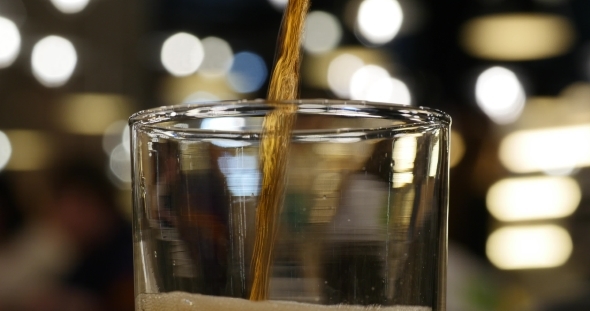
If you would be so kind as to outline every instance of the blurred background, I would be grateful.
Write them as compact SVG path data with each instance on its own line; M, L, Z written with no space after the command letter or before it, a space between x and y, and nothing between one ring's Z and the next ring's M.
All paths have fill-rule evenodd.
M307 22L301 86L301 98L350 98L439 108L452 116L449 279L448 310L590 310L590 76L590 0L314 0ZM265 97L284 0L0 0L0 276L0 310L132 310L133 297L130 219L131 207L128 118L135 111L159 106L201 101Z

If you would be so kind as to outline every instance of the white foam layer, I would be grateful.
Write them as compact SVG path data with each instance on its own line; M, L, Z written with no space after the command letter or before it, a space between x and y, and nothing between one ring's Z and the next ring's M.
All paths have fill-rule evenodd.
M235 311L275 311L279 310L284 311L328 311L332 310L345 311L370 311L374 310L385 311L431 311L432 309L428 307L412 306L390 306L386 307L376 306L357 306L335 305L330 306L288 302L273 301L255 302L243 299L233 298L208 296L196 294L191 294L179 292L156 294L139 294L136 301L136 311L143 311Z

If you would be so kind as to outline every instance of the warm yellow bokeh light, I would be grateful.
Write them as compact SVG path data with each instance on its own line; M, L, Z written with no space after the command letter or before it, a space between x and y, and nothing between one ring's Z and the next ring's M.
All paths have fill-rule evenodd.
M517 131L510 134L503 139L500 145L499 152L499 157L503 165L511 171L518 173L523 173L543 171L547 172L562 171L570 171L577 167L586 166L590 166L590 125L579 125L573 126Z
M123 96L111 94L89 93L76 94L66 95L60 103L56 123L63 129L72 133L91 135L102 135L109 125L118 120L127 119L134 109L129 99Z
M451 168L456 166L462 159L465 152L465 144L464 140L462 136L459 132L452 130L451 132L451 136L449 161L449 165Z
M515 178L501 180L493 185L488 191L486 199L488 211L497 219L503 221L519 221L558 218L569 216L575 211L579 204L581 199L581 190L578 184L574 179L567 177L543 176L537 177Z
M515 226L505 227L497 230L490 235L487 241L486 248L486 253L489 260L498 268L508 270L558 267L564 264L570 256L573 248L571 237L565 229L555 225L537 225L533 226Z
M499 60L532 60L553 57L567 52L574 42L575 35L573 26L567 19L556 15L542 14L501 14L479 17L467 22L463 27L461 38L461 42L466 51L476 57Z
M50 163L55 147L53 146L53 142L49 136L41 131L27 130L7 130L5 133L11 143L12 151L12 155L5 168L6 170L21 171L30 171L44 168Z

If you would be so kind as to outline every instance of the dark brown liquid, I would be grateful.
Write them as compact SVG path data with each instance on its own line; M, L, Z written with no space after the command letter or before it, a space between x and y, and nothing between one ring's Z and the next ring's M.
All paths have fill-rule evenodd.
M260 155L262 171L262 187L256 213L256 237L252 261L252 285L250 295L250 300L265 300L268 296L269 275L272 262L274 244L278 227L278 218L283 199L285 187L285 174L290 142L291 131L295 121L297 108L295 104L278 104L273 104L275 109L265 117L263 128L263 134L260 147ZM290 100L298 98L299 73L301 54L300 46L307 12L309 8L309 0L290 0L285 10L279 39L277 59L271 78L268 94L268 101Z

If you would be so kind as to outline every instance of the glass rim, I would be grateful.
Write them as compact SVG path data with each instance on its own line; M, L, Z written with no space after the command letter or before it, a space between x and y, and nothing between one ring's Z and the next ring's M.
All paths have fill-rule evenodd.
M233 114L216 113L216 111L223 111L218 107L231 107L252 105L252 107L259 106L270 106L278 104L296 104L298 107L298 111L305 112L307 108L317 108L337 107L343 110L348 108L352 111L362 111L357 115L360 117L363 110L375 112L375 109L382 112L395 113L406 117L405 121L412 121L401 127L431 125L436 124L450 126L452 121L450 115L440 110L428 107L403 105L399 104L354 100L330 99L303 99L279 101L270 101L263 99L255 99L253 100L231 100L191 103L176 105L158 107L139 111L131 115L128 121L130 126L137 124L148 126L163 122L170 121L178 117L212 118L217 117L235 117L239 116L237 112ZM207 108L212 108L207 116L201 112L207 110ZM197 113L189 113L192 111L197 111ZM409 115L415 118L407 118Z

